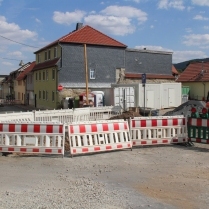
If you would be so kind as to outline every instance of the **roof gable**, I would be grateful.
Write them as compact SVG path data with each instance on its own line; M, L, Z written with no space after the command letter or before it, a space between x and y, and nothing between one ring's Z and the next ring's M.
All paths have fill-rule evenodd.
M106 35L95 29L87 25L65 36L60 39L60 42L75 43L97 45L101 45L118 47L122 47L126 48L127 46Z
M25 69L23 69L25 70L21 72L16 79L17 81L22 80L24 80L26 77L28 73L32 71L35 65L35 61L34 61Z
M33 69L33 71L40 70L46 68L48 68L56 66L59 60L59 58L55 58L55 59L40 63L36 64Z
M58 44L59 42L62 43L84 44L96 45L105 46L119 47L126 48L127 46L120 42L112 38L93 28L87 25L86 25L77 30L75 30L68 34L60 38L46 46L35 52L33 53L37 53L51 46Z
M177 80L177 82L192 82L205 81L209 81L209 62L197 62L193 63L190 63L187 67L179 76Z

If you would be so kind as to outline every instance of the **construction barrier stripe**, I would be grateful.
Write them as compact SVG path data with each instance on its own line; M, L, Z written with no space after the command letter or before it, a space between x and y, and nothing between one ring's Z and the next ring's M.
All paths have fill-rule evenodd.
M202 143L209 144L209 139L193 138L190 138L187 140L198 143Z
M171 119L149 119L141 120L135 119L131 120L132 122L132 128L141 127L159 127L170 126L174 126L185 125L186 120L184 119L186 118L173 118Z
M71 154L87 153L92 152L106 151L120 149L130 148L131 147L131 143L127 143L129 144L119 144L109 145L105 145L90 147L81 147L71 148Z
M209 127L209 120L208 119L198 118L189 118L188 121L188 125L193 126L195 126L202 127L200 126L205 127Z
M114 131L118 131L123 130L121 131L126 131L128 130L128 126L126 122L125 124L124 122L122 123L109 123L91 124L70 125L69 128L70 134L77 134L88 133L105 132Z
M6 123L2 124L1 122L0 127L0 132L5 133L17 132L18 133L44 133L51 134L49 133L58 134L62 134L63 132L63 125L56 125L46 124L48 125L42 124L4 124Z
M154 140L156 139L150 140L134 140L133 143L134 147L136 145L150 145L161 144L165 144L180 143L185 142L188 140L184 138L182 139L160 139L160 140L158 139Z
M62 154L62 148L37 148L15 147L2 146L1 148L0 146L0 151L3 152L13 152L28 153L36 153L51 154Z

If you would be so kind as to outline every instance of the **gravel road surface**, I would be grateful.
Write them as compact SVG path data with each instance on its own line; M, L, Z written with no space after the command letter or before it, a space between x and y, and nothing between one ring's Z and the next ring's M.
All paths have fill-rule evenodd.
M208 208L209 202L209 145L195 144L195 147L187 147L176 145L135 148L132 150L127 150L117 151L87 155L80 155L70 158L68 152L64 158L58 156L13 154L6 157L1 155L0 159L0 208L19 208L32 208L46 209L50 208L100 209L123 209L154 208L158 209L169 208L180 208L185 209Z

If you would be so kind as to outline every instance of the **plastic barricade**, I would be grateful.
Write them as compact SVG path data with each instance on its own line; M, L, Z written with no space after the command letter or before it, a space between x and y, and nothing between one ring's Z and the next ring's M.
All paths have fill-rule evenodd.
M188 118L188 137L189 141L200 143L204 143L209 144L209 119L199 118Z
M160 116L158 117L136 117L130 120L130 127L131 137L133 144L133 146L148 145L164 144L183 143L187 142L187 130L186 121L185 117L181 116Z
M73 110L71 109L65 109L61 110L52 110L38 111L34 111L34 115L35 121L58 121L62 123L72 123L73 121Z
M18 121L16 122L20 121L18 122L23 121L34 121L34 113L32 112L16 112L14 113L10 113L0 114L0 122L9 121Z
M21 122L15 122L13 123L10 122L6 123L0 123L0 152L32 153L33 154L59 154L64 156L65 132L63 124L59 123L55 123L49 122L45 123L35 122L34 123L28 122L27 123Z
M104 106L102 107L91 107L90 110L90 120L92 121L99 120L103 120L108 119L113 116L118 115L122 113L122 108L117 106L113 107L115 106Z
M73 122L85 121L89 121L90 119L90 108L76 108L78 109L74 109L73 114Z
M69 139L71 156L78 154L91 153L121 149L132 148L132 143L130 137L128 122L123 120L113 120L111 121L98 121L82 122L74 123L68 126Z

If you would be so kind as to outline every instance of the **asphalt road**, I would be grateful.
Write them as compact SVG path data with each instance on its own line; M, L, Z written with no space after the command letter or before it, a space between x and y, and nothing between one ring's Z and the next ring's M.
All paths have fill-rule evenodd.
M6 106L0 107L0 112L1 114L4 113L20 112L23 112L32 111L32 108L27 107L29 106L19 105L8 105Z

